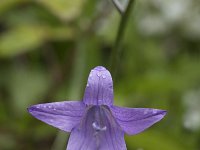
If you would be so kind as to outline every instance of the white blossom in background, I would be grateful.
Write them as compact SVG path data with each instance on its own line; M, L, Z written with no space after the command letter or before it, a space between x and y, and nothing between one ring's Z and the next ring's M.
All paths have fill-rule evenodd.
M186 107L186 111L183 118L183 123L184 127L193 131L195 131L199 129L200 127L200 90L196 90L198 91L191 91L185 94L183 97L184 106Z
M137 26L142 35L162 35L167 33L171 31L173 31L174 28L178 28L183 32L183 36L190 38L196 38L194 39L200 38L200 16L199 18L200 10L200 2L196 2L195 0L145 0L141 1L138 1L139 8L137 12Z

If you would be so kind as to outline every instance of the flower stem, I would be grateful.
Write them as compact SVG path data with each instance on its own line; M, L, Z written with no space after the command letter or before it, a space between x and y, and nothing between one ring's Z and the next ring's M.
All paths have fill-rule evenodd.
M111 71L114 78L115 78L117 70L118 65L119 67L119 62L120 56L122 51L121 46L125 31L128 19L130 15L133 4L134 4L135 0L129 0L128 4L124 12L121 16L121 18L117 34L113 48L113 49L111 53Z
M123 15L124 11L123 7L122 6L118 1L119 0L112 0L113 5L114 5L120 14Z

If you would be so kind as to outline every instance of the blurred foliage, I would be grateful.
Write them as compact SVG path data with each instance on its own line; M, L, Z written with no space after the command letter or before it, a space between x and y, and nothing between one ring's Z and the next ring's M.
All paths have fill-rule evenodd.
M1 0L0 5L0 150L25 149L34 150L65 149L67 134L60 133L56 136L57 130L33 118L27 113L26 108L32 104L65 100L81 99L90 69L98 65L102 65L109 68L110 62L110 57L119 22L120 16L108 0L95 1L93 0L75 0L71 1L63 0ZM166 1L160 0L144 0L137 2L127 27L125 39L123 41L123 51L118 68L116 79L114 80L115 96L115 104L130 107L148 107L164 109L168 110L168 114L164 120L150 129L139 135L131 136L126 136L127 146L129 150L199 150L200 132L200 30L200 19L199 15L200 9L200 2L193 0L188 1L180 0L170 0Z

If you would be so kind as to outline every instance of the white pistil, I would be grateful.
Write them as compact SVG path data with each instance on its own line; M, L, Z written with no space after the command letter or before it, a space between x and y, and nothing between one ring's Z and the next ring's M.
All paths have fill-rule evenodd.
M106 126L102 127L99 126L97 122L93 122L92 125L94 129L98 132L99 131L104 131L108 128Z

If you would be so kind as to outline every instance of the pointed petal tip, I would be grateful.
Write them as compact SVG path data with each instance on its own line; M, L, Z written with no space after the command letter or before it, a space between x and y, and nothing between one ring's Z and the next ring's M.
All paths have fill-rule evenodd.
M158 110L157 115L162 115L164 117L167 113L167 111L165 110Z
M153 116L156 117L156 116L161 119L158 120L158 121L164 118L167 113L167 111L165 110L157 109L153 109Z
M27 108L27 110L31 115L32 113L32 112L36 110L36 106L34 105L30 106Z
M32 116L41 121L59 129L66 132L71 132L71 131L80 121L85 111L85 107L82 102L76 101L65 101L61 102L57 102L40 104L32 105L31 106L27 108L27 110Z
M111 110L113 113L118 122L126 134L130 135L134 135L144 131L145 130L161 120L162 120L167 113L167 111L166 110L147 108L126 108L113 106L112 105Z
M166 110L162 110L162 112L165 116L167 113L167 111Z
M29 113L32 112L32 106L29 106L27 109L27 110Z
M154 117L158 119L157 120L156 122L157 122L163 119L167 113L167 111L166 110L162 110L158 109L156 113L153 114ZM155 110L156 110L156 109L155 108Z
M167 114L167 111L165 110L161 110L160 113L161 115L162 113L163 117Z

